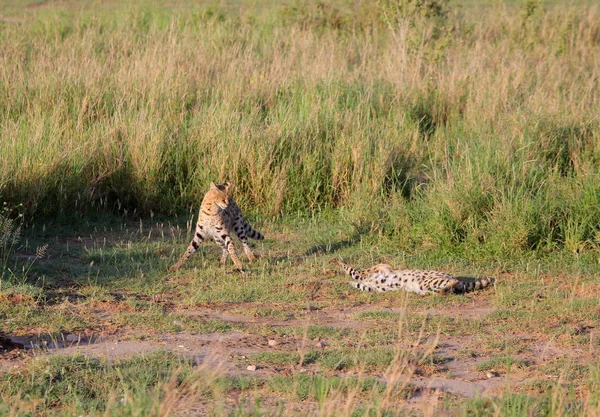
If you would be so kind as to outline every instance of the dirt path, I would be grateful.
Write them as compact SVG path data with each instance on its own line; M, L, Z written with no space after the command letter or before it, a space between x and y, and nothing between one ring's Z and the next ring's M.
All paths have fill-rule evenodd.
M267 336L250 331L258 326L269 329L281 327L300 327L313 325L355 330L363 330L373 326L373 322L357 319L358 313L387 311L393 313L404 313L403 309L372 305L361 305L349 308L308 311L296 315L290 319L253 317L237 313L252 305L235 304L216 307L177 311L177 313L203 320L218 320L247 327L247 330L232 331L223 333L193 334L181 333L152 335L142 339L139 334L118 334L105 337L89 337L77 335L62 335L61 340L45 342L35 337L12 337L11 342L25 349L14 349L8 354L0 355L0 369L9 370L19 366L29 358L56 354L67 355L82 354L87 356L104 358L110 361L129 356L163 350L183 355L192 359L198 364L210 364L231 375L250 374L262 379L279 374L290 375L297 372L320 374L316 366L284 365L279 366L267 365L259 366L254 370L247 370L248 366L254 365L250 359L251 355L263 352L305 352L318 346L327 350L328 341L303 340L302 335L278 334ZM413 400L417 402L439 391L459 397L470 398L497 394L507 387L526 383L530 379L528 370L517 370L510 373L494 371L490 373L478 369L478 365L486 360L485 356L465 356L464 348L473 344L470 336L441 336L433 355L446 359L425 372L417 372L410 382L418 391ZM525 339L529 344L527 349L517 355L514 359L534 365L567 353L548 343L544 344L534 339ZM422 314L479 320L494 311L489 306L473 304L451 309L425 309ZM373 375L380 379L385 380L385 375ZM338 375L345 376L347 371L339 371ZM526 336L517 336L522 341ZM582 352L570 352L574 355Z

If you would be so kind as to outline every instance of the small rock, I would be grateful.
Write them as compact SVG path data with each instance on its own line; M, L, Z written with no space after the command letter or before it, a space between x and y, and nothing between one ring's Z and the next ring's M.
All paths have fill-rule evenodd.
M277 345L279 343L275 340L271 340L273 339L269 340L268 341L268 345L272 347Z
M494 370L491 370L486 373L487 378L490 379L496 377L498 377L500 374L498 372Z
M65 340L68 342L72 343L77 342L80 340L80 336L76 334L71 334L73 333L66 335Z
M257 367L256 365L248 365L247 368L248 371L256 371Z

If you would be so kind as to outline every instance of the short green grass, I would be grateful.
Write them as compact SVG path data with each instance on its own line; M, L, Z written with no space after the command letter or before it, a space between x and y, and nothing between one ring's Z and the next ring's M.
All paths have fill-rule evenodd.
M279 402L256 405L254 399L273 397L294 402L298 413L326 409L328 402L351 402L351 410L362 410L366 400L376 408L379 401L410 398L415 389L403 384L402 395L386 392L386 381L392 374L404 375L407 385L412 377L441 374L453 379L454 367L463 364L475 376L493 368L503 376L536 375L548 389L560 390L565 380L576 392L595 384L595 363L574 353L582 350L592 355L599 347L593 331L598 318L597 302L587 288L594 285L593 264L563 263L542 256L536 259L503 261L502 268L489 266L499 274L495 288L462 297L419 297L408 293L361 294L345 283L349 278L334 274L328 262L334 255L365 267L380 259L389 260L387 249L389 237L367 235L339 250L307 253L319 240L347 227L343 217L329 215L311 220L288 221L279 228L279 223L262 222L260 228L268 238L255 247L260 261L246 265L246 273L235 272L232 265L218 266L219 249L210 241L175 275L165 272L187 246L186 237L170 237L167 226L130 222L120 219L89 226L99 234L84 238L63 226L61 235L33 229L26 237L30 248L49 240L48 256L36 260L25 277L14 276L4 281L0 309L4 332L10 335L33 336L35 340L59 341L71 332L100 340L101 334L144 343L168 334L202 335L240 333L255 338L259 351L231 361L241 372L247 365L257 365L257 375L242 388L224 382L225 375L216 373L214 386L202 388L201 402L210 404L217 391L227 399L212 410L217 413L229 411L243 414L258 409L277 411ZM133 381L148 394L132 403L109 402L126 394L125 380L87 392L90 377L116 371L128 358L105 363L91 358L44 359L43 355L20 366L18 373L3 374L6 381L18 381L20 396L11 395L15 382L0 385L1 398L9 398L5 410L30 409L48 415L76 412L109 414L159 406L155 403L169 392L175 369L155 364L167 380ZM71 396L65 397L35 387L31 379L8 379L53 366L56 360L62 376ZM453 260L430 253L425 256L437 268L460 275L477 276L485 264ZM477 415L484 415L490 407L507 407L504 397L493 397L492 402L469 402L467 407ZM354 377L368 386L373 377L379 377L376 390L359 388L356 401L343 381ZM539 407L545 395L535 388L540 382L517 387L514 392L528 392L532 406ZM183 369L200 379L206 369L174 354L168 354ZM549 344L560 350L560 355L542 360L532 349ZM398 254L395 262L409 268L425 263L422 258ZM75 361L89 373L69 373L62 361ZM458 413L466 407L449 399L448 410ZM17 256L11 260L17 266L31 261ZM470 315L472 305L484 307L483 313ZM457 345L454 353L445 350L448 343ZM269 339L277 340L276 346L266 346ZM241 389L243 400L234 401ZM330 236L328 244L335 246L336 240ZM42 396L42 403L35 403L36 396ZM265 376L269 370L280 376Z

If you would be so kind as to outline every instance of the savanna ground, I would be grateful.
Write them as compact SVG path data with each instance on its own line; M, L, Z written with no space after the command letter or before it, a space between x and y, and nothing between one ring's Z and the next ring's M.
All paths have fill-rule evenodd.
M600 414L599 310L600 232L600 14L593 2L466 2L424 1L226 2L200 4L181 0L163 6L147 2L0 2L0 200L5 202L0 213L0 415L357 415L584 416ZM217 265L221 249L209 242L177 273L166 272L188 245L199 202L210 181L233 180L235 197L252 224L267 237L254 246L259 259L242 273ZM407 293L365 294L355 290L327 263L335 256L363 268L383 261L400 267L436 269L464 277L496 276L494 288L462 296L422 297Z

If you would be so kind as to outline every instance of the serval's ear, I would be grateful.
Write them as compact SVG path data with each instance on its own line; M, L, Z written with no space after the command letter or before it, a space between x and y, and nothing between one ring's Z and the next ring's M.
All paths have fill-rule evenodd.
M225 181L223 185L226 191L227 191L231 188L233 187L233 183L228 181Z
M211 181L210 186L210 190L217 190L218 188L213 181L212 183Z

